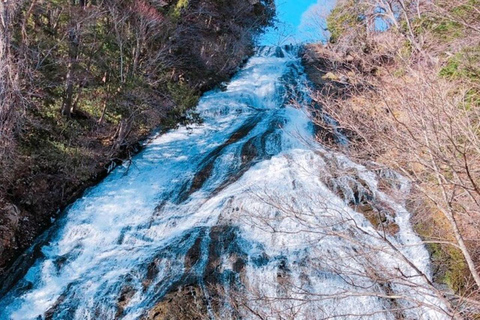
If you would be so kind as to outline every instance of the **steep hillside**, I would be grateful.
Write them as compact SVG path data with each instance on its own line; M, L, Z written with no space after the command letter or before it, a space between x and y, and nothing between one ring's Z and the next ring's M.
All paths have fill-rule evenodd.
M396 169L412 181L412 193L406 201L412 214L416 230L423 238L431 253L435 281L449 287L454 293L454 302L470 301L478 307L480 279L479 275L480 261L479 223L480 213L480 155L479 151L480 87L480 4L477 0L433 1L344 1L340 2L328 19L328 28L332 35L329 44L308 45L304 59L311 79L316 85L314 96L317 106L321 104L323 113L318 116L318 138L337 149L335 134L339 131L349 138L349 147L341 146L342 151L374 168L380 164ZM461 311L471 315L458 304ZM332 123L330 116L339 122Z
M101 179L112 165L121 161L137 150L139 141L158 127L166 129L178 124L196 120L194 115L186 116L186 111L195 105L200 95L229 78L252 52L255 37L272 19L275 11L274 2L269 0L247 0L233 1L211 0L123 0L119 1L95 0L25 0L21 1L3 1L0 5L0 12L6 24L0 27L0 212L0 276L20 252L29 246L36 237L49 226L62 209L88 187Z

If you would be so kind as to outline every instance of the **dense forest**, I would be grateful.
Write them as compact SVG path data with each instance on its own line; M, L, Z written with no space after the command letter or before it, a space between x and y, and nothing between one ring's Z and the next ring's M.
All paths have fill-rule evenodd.
M47 227L63 208L88 187L103 177L112 166L136 151L139 141L157 128L167 129L194 120L195 116L185 112L195 105L201 93L227 80L253 51L254 37L271 22L275 12L274 1L243 0L239 1L209 0L22 0L7 0L0 3L0 275L16 255L30 245L35 237Z
M323 113L317 117L318 139L377 171L379 164L393 168L412 181L412 189L406 201L417 233L421 235L431 254L435 282L446 285L458 295L453 301L469 301L478 307L480 282L480 187L479 121L480 117L480 2L476 0L433 1L375 0L356 1L342 0L327 18L327 27L331 35L329 43L310 45L306 48L305 63L316 89L313 95L317 105L322 105ZM366 203L357 206L382 232L395 233L396 227L386 223L376 208ZM349 139L349 147L345 148L337 144L333 134L342 131ZM339 122L332 125L331 116Z

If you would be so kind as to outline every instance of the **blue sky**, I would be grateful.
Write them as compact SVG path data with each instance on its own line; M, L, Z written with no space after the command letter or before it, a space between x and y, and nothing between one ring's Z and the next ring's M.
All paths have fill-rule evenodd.
M304 42L325 40L327 35L323 29L325 27L324 22L325 17L335 4L335 0L276 0L277 12L277 28L268 30L266 34L260 40L261 44L270 45L279 45L292 43L294 44Z

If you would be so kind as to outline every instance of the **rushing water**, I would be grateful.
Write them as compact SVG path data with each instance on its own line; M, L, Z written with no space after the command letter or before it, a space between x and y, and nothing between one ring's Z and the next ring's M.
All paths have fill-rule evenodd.
M308 103L306 81L296 50L288 48L262 48L228 85L225 91L212 91L201 99L197 111L204 120L201 124L180 128L155 138L129 165L117 168L101 183L75 202L38 245L27 254L37 256L28 266L19 261L17 268L29 268L25 275L0 300L0 319L127 319L156 318L150 310L164 300L166 309L157 312L157 319L175 311L189 319L191 311L181 309L182 303L194 305L203 318L259 318L306 319L345 318L392 319L402 317L409 319L444 319L446 309L430 283L428 254L411 228L404 204L378 186L387 184L399 195L408 193L408 184L395 174L386 170L370 171L341 155L327 150L314 141L314 129L305 107ZM374 212L378 221L356 211ZM294 97L299 102L295 108L290 102Z

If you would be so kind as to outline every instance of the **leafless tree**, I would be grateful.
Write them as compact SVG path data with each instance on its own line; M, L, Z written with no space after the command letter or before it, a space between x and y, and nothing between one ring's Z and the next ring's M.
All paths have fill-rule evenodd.
M7 0L0 2L0 147L2 154L12 141L13 130L16 124L16 113L20 112L21 98L19 84L18 71L15 66L13 54L11 50L11 46L13 22L13 18L16 10L21 3L18 1Z
M273 238L279 249L291 246L283 243L286 239L301 242L307 249L295 253L295 261L279 259L276 274L253 280L245 276L245 288L230 294L231 303L243 313L258 319L280 318L285 319L309 318L313 319L352 318L366 318L378 315L392 314L397 318L415 317L433 311L449 318L460 318L464 307L452 305L445 292L437 288L425 270L421 270L407 253L409 249L424 245L421 241L405 243L398 234L405 226L395 226L396 217L394 196L383 191L370 189L371 185L362 180L363 169L345 162L339 154L319 150L327 165L314 169L320 172L311 179L319 179L334 193L343 198L344 204L327 193L311 193L298 182L289 196L275 192L268 186L252 189L248 203L234 219L264 235L264 239ZM380 301L385 306L380 308L362 309L358 301L369 301ZM387 174L384 173L392 187L392 192L403 193L395 185L399 182ZM359 305L351 311L341 307L355 305ZM376 228L371 225L364 216L368 216ZM366 212L368 206L371 210L370 217ZM346 207L350 202L351 208Z
M432 219L445 219L449 227L447 234L425 240L451 246L461 252L475 284L474 293L480 286L478 244L478 224L480 195L478 191L479 173L477 169L480 159L478 151L478 121L480 114L471 93L479 92L478 82L467 79L446 79L439 76L443 61L438 55L454 48L460 52L471 44L460 39L451 41L448 46L440 41L425 27L426 31L420 34L416 30L423 21L434 18L439 23L450 23L470 35L469 41L478 42L480 35L477 31L479 12L465 1L373 1L359 1L367 17L387 19L392 27L368 34L369 50L366 54L351 38L353 32L348 30L337 46L315 49L325 62L321 71L325 74L329 71L336 73L336 79L314 94L314 99L323 109L324 115L319 115L317 123L323 130L323 137L331 137L340 132L350 138L349 146L341 151L364 162L376 160L400 172L414 183L410 201L430 209L421 210ZM405 40L414 46L415 52L404 54ZM469 14L457 14L466 10ZM339 122L326 121L332 118Z

